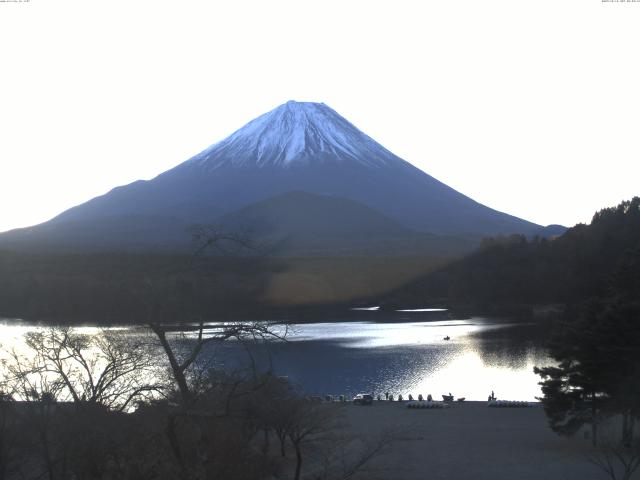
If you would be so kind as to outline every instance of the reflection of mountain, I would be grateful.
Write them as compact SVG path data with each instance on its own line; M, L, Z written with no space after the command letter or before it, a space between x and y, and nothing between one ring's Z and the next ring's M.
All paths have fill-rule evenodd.
M327 253L353 248L402 250L422 241L432 252L445 245L445 253L456 246L447 239L437 239L434 235L453 236L476 240L485 235L539 232L540 226L484 206L456 191L391 153L324 104L289 102L254 120L230 136L183 163L149 181L138 181L120 187L64 212L45 224L2 234L0 244L17 248L42 248L72 250L172 250L187 248L189 239L184 227L196 223L210 223L239 216L256 220L258 224L274 220L257 214L278 214L280 239L288 238L293 249L317 251L320 244ZM323 225L322 238L312 238L313 220ZM310 196L304 198L288 192L304 192ZM307 216L302 215L303 206L311 208ZM286 211L293 217L283 220ZM302 204L292 208L298 199Z

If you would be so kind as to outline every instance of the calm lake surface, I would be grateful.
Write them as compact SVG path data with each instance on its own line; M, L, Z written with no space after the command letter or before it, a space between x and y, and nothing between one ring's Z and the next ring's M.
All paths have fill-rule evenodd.
M431 394L438 399L448 393L471 400L485 400L492 390L500 399L533 400L541 394L533 367L551 364L543 346L547 329L541 325L488 318L450 319L445 315L432 312L407 312L392 314L380 312L350 312L340 319L324 323L297 324L291 327L285 342L251 343L240 345L235 341L207 348L203 353L214 365L231 370L241 370L249 367L251 357L260 369L273 368L276 374L286 377L309 395L354 395L361 392L380 394L387 392L405 397ZM20 346L22 334L39 327L19 322L0 319L0 342L3 347ZM89 335L96 331L96 327L81 327ZM140 330L133 327L126 329L132 335L140 334Z

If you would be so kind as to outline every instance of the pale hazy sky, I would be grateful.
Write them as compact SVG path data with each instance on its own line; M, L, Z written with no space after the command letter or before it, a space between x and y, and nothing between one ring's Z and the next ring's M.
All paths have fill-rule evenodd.
M595 210L640 194L640 3L613 3L600 0L306 1L241 1L25 0L21 3L0 2L0 231L41 222L72 206L136 179L149 179L225 137L246 122L288 100L325 102L391 151L463 193L491 207L543 224L587 222Z

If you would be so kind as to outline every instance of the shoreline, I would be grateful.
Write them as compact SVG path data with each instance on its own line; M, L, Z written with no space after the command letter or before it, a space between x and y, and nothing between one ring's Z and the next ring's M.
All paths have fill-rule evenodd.
M381 480L391 478L399 480L448 479L501 480L537 480L541 478L596 480L602 478L601 472L586 460L591 450L590 441L580 437L568 438L558 436L549 428L543 408L487 408L486 402L476 401L455 402L449 409L411 409L396 402L379 401L370 406L357 406L349 404L340 409L345 421L344 431L363 440L389 434L394 440L384 454L373 460L366 474L356 477Z

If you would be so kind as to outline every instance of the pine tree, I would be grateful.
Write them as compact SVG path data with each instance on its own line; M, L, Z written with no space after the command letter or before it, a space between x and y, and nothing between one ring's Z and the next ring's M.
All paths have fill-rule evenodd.
M618 414L623 418L623 442L628 445L632 443L635 424L640 417L640 298L638 290L640 283L640 249L636 248L628 252L622 259L616 271L611 278L610 287L607 298L593 300L581 307L568 310L562 323L549 346L550 354L558 363L557 367L536 368L535 372L542 377L543 404L552 429L561 434L570 435L586 424L591 424L593 442L597 442L597 425L599 420L607 415Z

